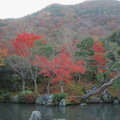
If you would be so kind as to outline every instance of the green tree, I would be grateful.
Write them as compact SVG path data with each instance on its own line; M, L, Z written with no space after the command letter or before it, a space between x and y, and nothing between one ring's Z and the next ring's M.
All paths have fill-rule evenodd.
M31 48L31 51L33 56L38 55L46 56L48 58L54 55L55 55L56 52L55 51L53 48L54 47L50 44L48 44L45 40L44 42L40 40L36 40L34 43L35 46Z
M92 38L88 37L87 37L83 39L80 43L76 44L77 48L77 52L76 50L75 55L77 58L77 60L81 60L81 59L85 61L86 61L86 66L87 70L89 69L92 70L96 69L93 67L95 66L91 66L94 61L94 59L92 59L93 54L94 56L94 50L93 52L92 48L94 41ZM88 75L90 79L90 75L92 79L94 75L94 72L88 71L90 72L87 71L86 74L87 77ZM80 76L79 74L79 82L80 80L81 74Z

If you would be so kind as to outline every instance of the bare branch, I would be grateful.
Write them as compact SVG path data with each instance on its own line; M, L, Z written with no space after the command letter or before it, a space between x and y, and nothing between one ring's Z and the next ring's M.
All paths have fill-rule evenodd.
M100 93L113 84L114 81L119 77L120 77L120 74L118 75L114 78L109 81L110 82L105 83L99 88L89 93L82 96L81 95L81 99L85 99L89 98L89 97L97 94Z

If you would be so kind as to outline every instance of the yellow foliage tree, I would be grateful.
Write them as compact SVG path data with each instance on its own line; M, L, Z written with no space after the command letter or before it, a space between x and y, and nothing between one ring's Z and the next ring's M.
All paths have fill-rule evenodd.
M8 53L7 49L2 48L2 44L0 42L0 66L6 65L4 63L4 61L6 58L8 54Z

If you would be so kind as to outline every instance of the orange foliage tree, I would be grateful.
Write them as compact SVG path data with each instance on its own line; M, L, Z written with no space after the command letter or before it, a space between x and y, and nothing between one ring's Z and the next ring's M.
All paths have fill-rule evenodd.
M3 47L2 43L0 43L0 66L1 66L5 65L4 61L8 55L8 50Z

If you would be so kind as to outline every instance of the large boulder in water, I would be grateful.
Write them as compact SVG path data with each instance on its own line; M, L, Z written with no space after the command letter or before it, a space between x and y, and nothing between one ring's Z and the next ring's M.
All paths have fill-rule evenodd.
M52 105L53 99L53 94L47 94L39 96L36 100L36 104L50 105Z
M119 101L115 99L113 102L113 104L119 104Z
M41 120L41 113L38 111L33 111L29 119L30 120Z

